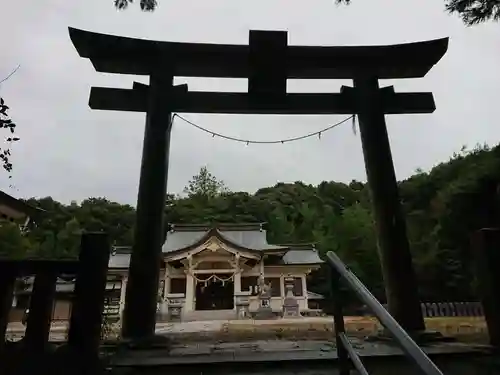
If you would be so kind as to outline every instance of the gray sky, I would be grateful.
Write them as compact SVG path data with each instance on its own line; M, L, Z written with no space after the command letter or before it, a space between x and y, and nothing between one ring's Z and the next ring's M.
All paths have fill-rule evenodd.
M247 44L249 29L288 30L289 45L349 45L402 43L451 36L449 52L425 79L391 82L397 91L434 91L437 111L429 115L401 115L388 117L388 124L398 179L407 178L418 167L428 169L447 158L464 144L472 146L478 142L496 144L500 138L498 94L500 83L499 25L491 23L467 29L457 17L445 14L443 1L434 0L356 0L351 7L336 7L333 0L161 0L158 10L151 14L141 13L137 4L122 12L115 11L112 0L87 0L83 1L47 0L27 3L0 0L2 12L0 32L4 37L0 62L0 77L5 76L20 63L19 71L1 86L0 93L11 107L11 116L17 123L21 141L14 146L13 160L15 164L11 190L5 173L0 173L0 189L20 197L49 195L60 201L80 200L92 196L103 196L120 202L135 204L136 199L145 115L91 110L87 106L90 86L131 87L134 77L97 74L88 60L80 59L70 41L66 27L71 26L104 33L168 41ZM347 181L352 179L365 180L365 174L359 135L353 135L350 122L317 138L283 145L245 145L211 137L178 120L173 129L168 187L170 192L180 192L191 176L205 165L234 191L244 190L252 192L261 187L274 185L277 181L290 182L298 180L313 184L326 180ZM278 139L305 134L341 120L346 116L251 116L186 114L187 118L209 129L236 137L265 140ZM191 89L245 91L245 80L181 79L177 82L188 81ZM349 81L289 81L289 91L318 92L335 92Z

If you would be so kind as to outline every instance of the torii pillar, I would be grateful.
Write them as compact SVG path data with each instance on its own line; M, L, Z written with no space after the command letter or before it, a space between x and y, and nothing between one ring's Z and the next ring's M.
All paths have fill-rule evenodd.
M385 120L384 107L384 93L390 103L393 92L392 86L380 89L377 77L365 77L354 80L354 99L358 107L359 126L368 184L370 190L377 235L379 255L385 287L387 302L389 311L402 327L409 332L416 333L424 331L425 327L418 294L418 284L413 267L405 220L403 215L388 134Z

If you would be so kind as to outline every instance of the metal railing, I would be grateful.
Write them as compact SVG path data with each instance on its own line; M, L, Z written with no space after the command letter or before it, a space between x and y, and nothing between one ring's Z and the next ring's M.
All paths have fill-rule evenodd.
M371 311L388 332L390 332L396 343L400 346L407 358L413 362L420 370L423 375L444 375L439 369L383 306L372 294L360 280L354 275L334 252L328 252L327 257L327 261L331 269L331 283L333 300L333 306L334 324L336 339L337 352L340 368L340 375L349 375L353 366L361 375L369 375L367 370L346 334L345 329L342 303L341 288L341 283L350 289Z

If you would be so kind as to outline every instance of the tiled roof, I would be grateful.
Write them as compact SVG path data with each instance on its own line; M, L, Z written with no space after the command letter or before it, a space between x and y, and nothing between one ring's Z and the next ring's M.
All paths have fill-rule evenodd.
M290 265L294 264L299 265L309 265L320 264L324 262L319 256L316 250L312 249L313 250L290 250L285 253L282 258L283 264Z
M17 199L6 193L0 190L0 207L4 206L11 209L23 214L27 216L34 217L46 211L39 208L34 207L28 204L21 200ZM0 212L1 214L1 207Z
M307 292L307 298L310 300L320 300L324 299L324 296L320 294L314 292L308 291Z
M282 255L282 264L287 265L297 264L298 265L310 265L319 264L323 262L314 248L314 244L295 244L275 245L267 243L267 234L266 230L262 229L263 223L244 223L240 224L217 224L216 228L208 224L170 224L170 229L167 233L166 239L162 249L163 254L168 254L195 247L200 244L204 239L214 235L220 238L223 242L259 253L266 253L270 251L278 251ZM111 268L128 268L130 260L130 247L116 247L111 256L109 266Z
M255 251L278 250L286 250L288 247L268 244L266 231L262 229L257 229L250 227L245 228L239 227L227 228L229 227L217 227L217 233L221 238L227 242L232 243L240 247ZM167 234L165 242L162 249L163 253L169 253L185 249L198 243L211 232L213 228L208 229L204 227L200 230L187 231L185 230L177 231L174 225L174 230L170 230Z

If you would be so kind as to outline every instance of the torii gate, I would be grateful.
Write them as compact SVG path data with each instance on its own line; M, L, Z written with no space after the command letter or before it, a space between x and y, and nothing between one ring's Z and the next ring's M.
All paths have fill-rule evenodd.
M124 337L137 339L153 335L155 330L157 292L163 236L163 214L167 180L172 112L201 113L278 114L356 114L358 118L367 176L373 202L381 263L390 312L407 331L419 331L425 329L419 302L416 282L401 206L385 120L385 114L431 113L436 109L432 93L395 93L393 86L380 88L378 79L417 78L425 76L447 51L448 38L400 45L331 47L311 46L287 46L287 31L250 31L249 45L229 45L151 41L101 34L70 28L70 37L80 56L90 59L97 72L151 76L149 86L135 82L132 89L92 87L89 104L92 109L147 112L138 198L135 237L131 259L122 333ZM204 92L188 91L187 85L173 86L173 76L236 78L248 78L248 93ZM340 93L286 93L286 79L353 79L354 87L343 86Z

